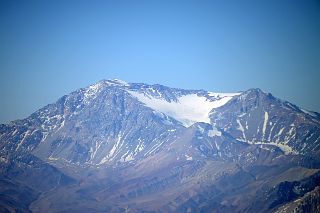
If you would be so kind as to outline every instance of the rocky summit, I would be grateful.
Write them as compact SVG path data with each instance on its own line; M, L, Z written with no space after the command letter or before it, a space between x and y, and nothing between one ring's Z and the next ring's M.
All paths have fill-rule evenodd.
M36 111L27 118L0 125L0 212L222 212L320 212L320 114L302 109L293 104L257 89L231 93L222 93L172 88L157 84L129 83L116 79L101 81L88 87L79 89Z

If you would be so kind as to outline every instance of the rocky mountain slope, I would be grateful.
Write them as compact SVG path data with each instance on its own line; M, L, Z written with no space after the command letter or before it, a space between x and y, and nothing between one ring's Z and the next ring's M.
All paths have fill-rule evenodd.
M0 154L1 174L0 209L4 211L63 212L77 211L84 212L274 212L294 202L294 200L306 197L319 186L320 118L318 113L306 111L292 104L274 97L258 89L235 93L216 93L199 90L188 90L138 83L127 83L120 80L104 80L85 88L77 90L44 107L25 119L14 121L6 125L0 125Z

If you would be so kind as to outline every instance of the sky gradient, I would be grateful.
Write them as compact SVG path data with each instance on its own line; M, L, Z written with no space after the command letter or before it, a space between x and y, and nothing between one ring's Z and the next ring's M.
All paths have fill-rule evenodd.
M260 88L280 98L285 99L304 108L320 112L320 0L289 0L233 1L225 0L221 1L155 0L74 1L54 0L29 1L1 0L0 5L0 123L6 123L12 120L24 118L43 106L56 101L60 97L78 88L85 87L102 79L111 79L116 78L131 82L157 83L169 86L191 89L202 89L219 92L227 92L242 91L251 88Z

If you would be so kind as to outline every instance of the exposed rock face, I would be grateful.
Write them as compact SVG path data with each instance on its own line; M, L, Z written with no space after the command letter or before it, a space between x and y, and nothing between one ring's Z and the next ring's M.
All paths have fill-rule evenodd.
M1 202L0 209L27 212L31 210L35 212L68 212L72 211L87 212L143 212L263 212L284 211L281 206L292 205L298 199L306 200L301 211L311 210L316 212L318 199L317 188L319 184L320 123L319 114L303 110L294 105L276 98L257 89L236 93L214 93L201 90L187 90L171 88L160 85L152 85L129 83L118 80L104 80L86 88L78 90L39 110L26 119L14 121L7 125L0 125Z
M320 132L320 124L316 114L307 113L291 103L282 101L274 97L270 94L267 94L258 89L251 89L236 97L223 106L212 111L210 116L212 123L230 134L235 138L242 141L259 144L264 143L275 144L282 148L285 152L289 152L319 155Z
M296 213L311 212L320 212L320 188L318 185L315 189L307 193L302 197L281 207L275 212L279 213L283 213L292 212Z

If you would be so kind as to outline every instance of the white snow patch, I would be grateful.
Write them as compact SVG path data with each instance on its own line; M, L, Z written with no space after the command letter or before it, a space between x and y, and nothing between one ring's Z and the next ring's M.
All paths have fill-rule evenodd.
M103 82L99 82L97 83L92 85L87 88L84 94L84 103L88 104L92 99L96 98L97 94L98 93L100 92L104 85L103 86Z
M17 131L18 133L18 128L17 130L16 128L12 134L12 136L16 135Z
M217 136L221 136L221 133L217 128L213 127L213 129L208 131L208 136L211 137Z
M100 147L103 143L103 141L96 141L94 142L95 144L94 150L92 146L90 149L91 153L91 157L90 157L92 161L94 159L97 153L100 148Z
M276 136L276 137L280 137L283 132L285 128L284 126L283 128L281 128L277 135Z
M205 130L204 131L204 127L203 129L202 127L198 125L197 128L198 126L199 131L203 134Z
M124 160L124 162L126 162L134 160L134 157L130 154L131 155L127 155Z
M99 164L103 164L107 162L109 159L110 161L118 154L117 151L119 152L119 150L122 146L124 142L124 138L122 138L121 132L119 132L117 140L113 147L111 149L108 155L103 158L100 162Z
M290 146L280 143L270 142L256 142L251 144L264 145L272 145L276 146L282 150L286 155L289 154L298 154L297 152L293 150Z
M237 122L239 126L238 129L239 130L242 132L243 138L246 142L246 140L245 132L243 131L245 131L244 128L241 123L239 119L237 119Z
M108 160L107 156L103 158L98 164L99 165L106 163Z
M63 119L60 125L57 129L56 131L57 131L64 127L65 123L64 115L63 114L62 119ZM61 119L61 118L60 117L60 119ZM55 125L55 127L56 127L56 126Z
M243 113L238 116L238 117L242 117L246 115L248 113Z
M222 106L228 102L234 95L239 93L230 93L227 97L227 93L219 93L222 97L217 100L211 101L204 97L199 96L196 94L191 94L182 96L177 98L177 102L173 101L169 102L164 99L157 98L141 93L134 91L127 90L130 94L138 99L138 100L154 110L161 112L181 122L184 126L188 127L197 122L201 122L210 123L209 112L214 108ZM210 93L214 95L218 93Z
M215 145L215 147L218 149L216 150L220 150L220 147L216 141L214 141Z
M268 141L272 140L271 139L272 134L273 130L276 125L272 125L272 122L270 122L270 126L272 126L270 131L269 134Z
M295 129L294 126L291 126L291 127L288 134L291 135L292 135Z
M263 129L262 130L263 134L262 138L264 139L265 138L265 134L268 120L269 115L268 117L268 113L266 110L264 114L264 118Z
M138 140L139 142L137 146L134 151L135 154L137 154L137 153L142 151L144 148L144 142L139 138Z
M120 162L128 162L134 160L134 157L130 151L129 150L121 157Z
M55 161L59 160L59 158L55 158L50 156L50 157L47 159L51 161Z
M27 130L24 134L23 138L22 139L17 146L15 150L17 151L24 142L27 136L30 135L30 130Z
M187 161L189 161L193 160L192 156L185 155Z
M158 140L159 138L154 138L151 142L150 144L156 144L152 146L147 153L144 154L144 156L146 156L152 154L156 151L164 144L167 142L168 142L169 138L165 140L161 141L163 142L158 143ZM163 135L161 133L160 137Z
M117 141L110 151L108 156L111 157L113 157L115 152L119 146L121 141L121 135L118 135L118 140Z

